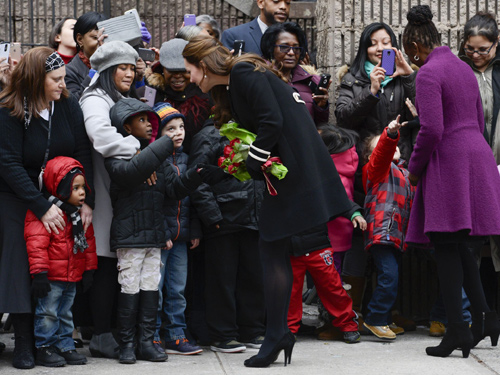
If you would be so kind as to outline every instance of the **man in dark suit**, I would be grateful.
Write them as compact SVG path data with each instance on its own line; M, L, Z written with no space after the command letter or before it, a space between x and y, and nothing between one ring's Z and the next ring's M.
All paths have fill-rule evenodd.
M245 40L245 45L242 52L250 52L257 53L260 57L261 53L260 44L262 36L266 29L273 24L278 22L282 23L286 21L289 15L291 0L256 0L257 4L260 9L260 15L253 20L249 22L226 30L222 33L221 40L224 46L231 50L234 48L233 45L235 40Z

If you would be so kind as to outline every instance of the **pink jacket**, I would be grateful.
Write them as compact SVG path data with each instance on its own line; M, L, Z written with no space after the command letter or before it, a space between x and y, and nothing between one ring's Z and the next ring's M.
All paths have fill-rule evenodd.
M354 187L354 176L358 166L359 158L354 145L353 147L339 154L331 154L331 157L337 169L338 173L345 188L348 198L352 201L353 199ZM340 217L328 222L328 233L334 252L344 252L351 248L353 231L353 225L349 219L343 217Z

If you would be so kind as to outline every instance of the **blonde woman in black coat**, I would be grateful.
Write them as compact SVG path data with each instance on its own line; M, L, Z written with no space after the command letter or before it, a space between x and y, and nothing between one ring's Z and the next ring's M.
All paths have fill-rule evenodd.
M289 171L286 177L279 181L271 176L271 182L278 192L277 196L265 195L260 213L259 224L260 237L259 244L264 272L265 295L267 318L267 327L264 341L257 355L245 361L246 367L266 367L276 360L281 350L285 350L285 364L290 361L295 339L288 329L286 320L293 278L289 257L290 237L326 222L341 213L349 210L351 206L334 165L316 129L313 121L301 96L281 79L278 72L273 70L258 55L248 54L234 59L228 49L212 38L199 37L192 40L183 51L187 71L191 73L191 82L196 83L204 93L210 92L215 102L215 123L219 126L233 119L243 127L256 134L257 138L251 147L246 165L252 178L263 180L261 166L269 156L279 156Z

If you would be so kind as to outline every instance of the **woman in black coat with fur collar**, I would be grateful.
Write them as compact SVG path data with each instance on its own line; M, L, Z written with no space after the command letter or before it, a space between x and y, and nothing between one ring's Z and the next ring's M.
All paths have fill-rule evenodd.
M281 181L271 176L271 182L278 192L277 196L265 195L260 214L259 222L261 259L264 269L264 276L267 323L265 339L257 355L245 361L247 367L265 367L276 360L281 350L285 350L285 363L289 362L295 339L288 329L286 320L293 278L289 257L291 236L327 222L333 217L349 210L351 206L334 165L316 129L313 121L300 95L280 78L278 72L273 70L258 55L248 54L234 59L226 48L212 38L196 37L186 46L183 53L187 70L191 73L191 82L196 83L204 93L210 92L215 103L215 124L221 125L233 119L243 127L256 134L257 138L251 146L246 166L253 179L264 179L261 167L268 157L280 157L289 172Z

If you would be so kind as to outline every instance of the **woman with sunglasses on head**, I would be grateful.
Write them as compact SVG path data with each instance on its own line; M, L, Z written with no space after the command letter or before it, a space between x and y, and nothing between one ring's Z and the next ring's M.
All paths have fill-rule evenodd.
M277 23L269 27L263 35L261 41L261 49L263 57L272 63L275 68L279 70L291 86L297 89L300 94L313 118L316 125L327 122L329 118L328 93L329 82L327 88L320 88L321 94L316 96L314 92L320 80L320 77L312 66L301 65L298 63L306 57L307 49L307 40L304 31L295 22L288 22L284 23Z

